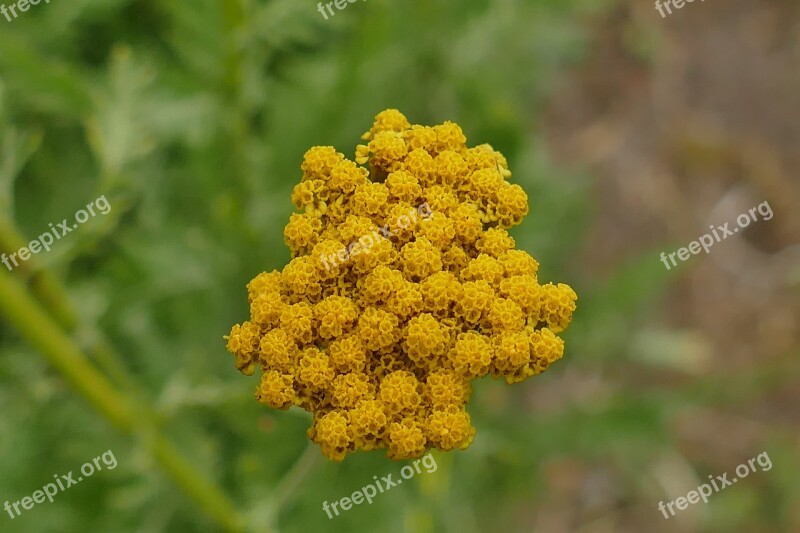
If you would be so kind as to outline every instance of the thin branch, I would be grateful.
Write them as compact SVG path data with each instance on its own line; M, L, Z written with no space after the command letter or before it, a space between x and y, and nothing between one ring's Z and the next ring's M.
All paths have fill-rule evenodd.
M283 477L274 490L273 501L274 508L280 510L286 502L291 497L307 476L311 472L318 462L321 455L318 445L308 444L303 453L293 466Z
M39 351L84 398L115 427L123 433L142 437L146 447L169 477L225 530L234 532L243 531L243 524L233 504L221 490L208 480L165 438L143 413L146 409L117 392L112 385L87 359L75 344L14 278L0 269L0 311L30 344Z

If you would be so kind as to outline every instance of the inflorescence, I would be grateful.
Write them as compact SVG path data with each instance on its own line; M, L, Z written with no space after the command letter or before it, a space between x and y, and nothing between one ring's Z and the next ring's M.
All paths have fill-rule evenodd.
M314 415L308 435L330 459L341 461L348 452L386 448L391 459L417 458L430 449L467 449L476 433L466 409L473 380L490 374L514 384L542 372L563 355L564 341L557 336L571 321L578 295L567 284L538 284L538 262L526 252L517 249L507 229L520 223L528 211L527 195L519 185L507 182L511 175L504 156L487 144L468 148L461 128L451 121L432 127L410 124L404 115L392 109L381 112L351 161L332 147L313 147L304 156L301 181L291 195L300 212L291 215L283 234L293 258L283 270L260 274L247 285L251 318L230 331L227 347L241 372L251 376L259 365L262 379L255 395L258 401L280 410L296 404ZM392 238L381 237L365 253L353 254L346 247L388 225ZM400 226L398 219L425 203L431 214ZM323 258L346 254L351 259L331 267Z

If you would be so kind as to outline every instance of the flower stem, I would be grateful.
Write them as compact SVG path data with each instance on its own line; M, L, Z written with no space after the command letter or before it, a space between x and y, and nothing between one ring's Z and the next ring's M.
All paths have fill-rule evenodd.
M30 291L57 323L67 334L72 335L77 331L86 329L92 340L86 348L91 357L115 382L137 396L141 396L140 388L126 371L119 355L108 343L102 333L95 328L87 327L80 323L78 316L68 297L66 290L57 278L46 269L38 268L32 257L29 261L20 263L15 272L18 277L26 281ZM0 213L0 253L13 254L27 243L13 221Z
M64 328L70 330L77 326L77 318L66 296L66 292L53 275L46 271L32 268L29 262L20 262L16 273L26 279L32 291L48 310ZM28 245L12 220L0 213L0 252L13 253Z
M71 339L13 277L0 269L0 311L28 342L42 354L82 396L116 428L124 433L143 437L148 450L165 471L181 489L214 519L225 531L243 531L242 520L234 506L222 492L199 472L173 446L146 417L137 416L146 410L117 392L107 378L97 371Z

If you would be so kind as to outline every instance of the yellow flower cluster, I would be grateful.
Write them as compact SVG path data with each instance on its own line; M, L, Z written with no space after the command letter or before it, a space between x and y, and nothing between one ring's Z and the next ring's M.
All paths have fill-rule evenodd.
M251 320L234 326L226 340L239 370L249 376L260 366L262 379L256 394L258 401L280 410L296 405L314 414L308 435L333 460L341 461L349 451L385 449L393 460L419 457L432 447L445 450L468 448L476 434L466 410L473 380L490 374L514 384L542 372L563 355L564 343L557 335L570 324L577 295L567 284L538 284L538 261L518 249L506 229L519 223L528 212L527 197L521 186L507 182L511 175L504 157L487 145L468 148L461 128L450 121L433 127L413 125L397 110L381 111L352 161L331 147L314 147L304 155L301 180L291 195L300 213L292 214L283 234L294 259L281 271L260 274L248 284ZM329 264L322 259L347 253L346 247L369 235L376 236L383 227L380 242L346 262ZM395 222L425 203L432 216L408 218L404 228Z

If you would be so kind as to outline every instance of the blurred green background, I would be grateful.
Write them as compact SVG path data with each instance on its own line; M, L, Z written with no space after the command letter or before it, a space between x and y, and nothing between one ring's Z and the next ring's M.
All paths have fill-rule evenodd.
M0 17L0 250L9 254L104 193L112 205L111 215L95 218L13 273L0 266L0 501L18 500L110 449L119 467L104 470L13 520L0 511L0 531L84 532L217 531L242 527L259 532L799 531L800 527L800 209L800 105L800 8L796 2L772 0L690 4L663 20L648 2L465 0L357 1L326 21L309 0L157 2L153 0L78 0L40 3L10 22ZM570 283L580 295L564 358L545 374L513 387L488 379L476 383L469 409L479 433L468 451L435 455L439 467L329 521L321 506L401 468L378 452L352 455L342 464L327 463L305 437L306 413L271 411L253 401L256 382L237 373L221 337L248 315L245 284L260 271L281 268L290 259L282 237L303 153L312 145L332 145L349 156L376 113L393 106L421 125L453 120L462 126L471 145L488 142L507 156L515 179L528 193L532 214L511 234L542 263L541 280ZM766 199L776 215L667 272L658 254L675 250ZM665 521L658 507L765 450L775 465Z

